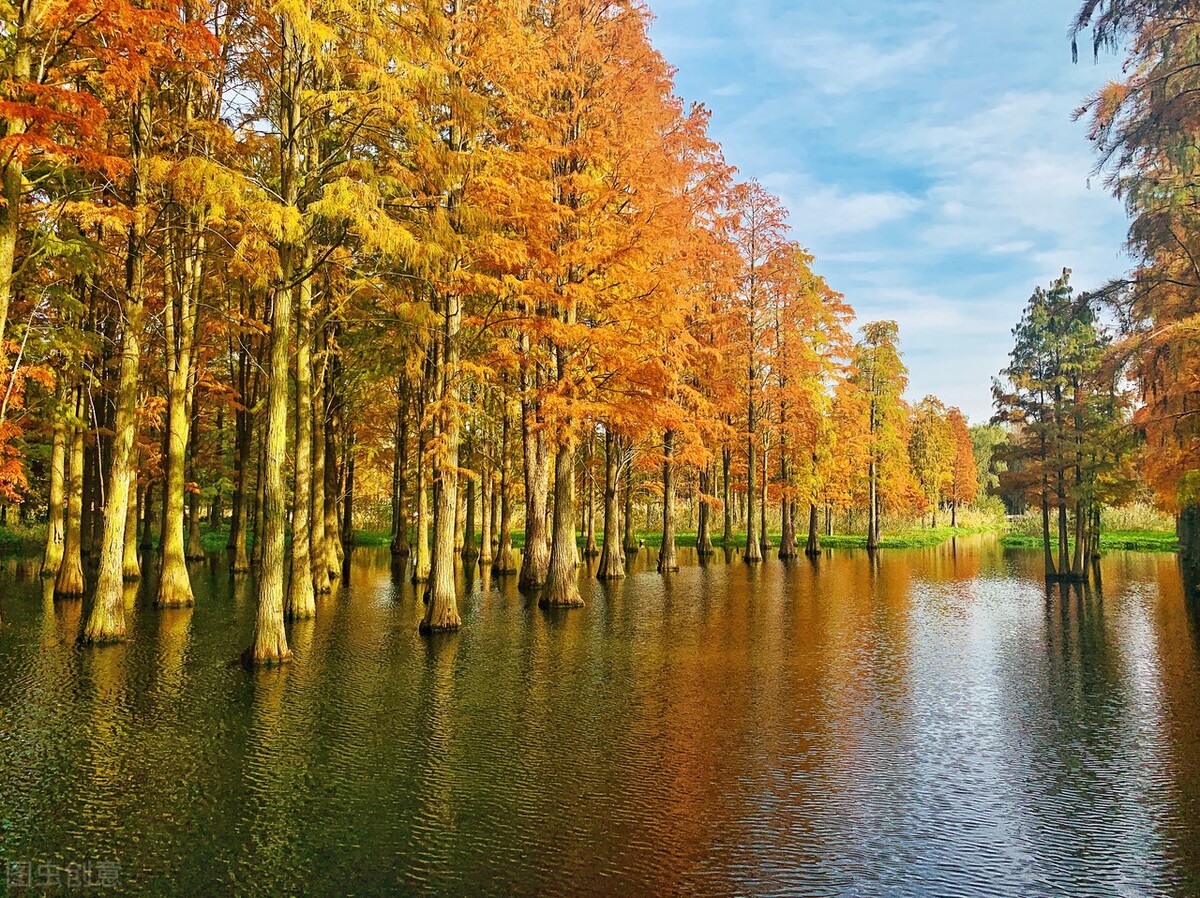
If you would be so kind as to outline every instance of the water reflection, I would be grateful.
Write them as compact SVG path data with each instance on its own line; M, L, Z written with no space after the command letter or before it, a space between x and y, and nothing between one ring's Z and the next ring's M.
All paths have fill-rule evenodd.
M1200 624L1184 600L1174 558L1132 554L1107 557L1099 587L1043 586L1033 554L1002 550L992 539L968 539L906 552L824 551L819 557L749 566L680 550L681 571L659 578L651 548L630 556L627 579L602 583L581 575L584 610L543 611L516 589L516 578L461 571L463 632L420 639L421 594L384 551L356 550L345 585L318 599L318 617L292 626L293 664L253 675L229 665L253 629L253 577L229 577L223 555L194 565L195 609L153 609L153 570L126 594L131 641L95 652L74 646L86 602L57 602L28 562L4 566L0 654L0 855L43 862L118 857L129 894L579 895L652 894L1152 895L1200 893Z

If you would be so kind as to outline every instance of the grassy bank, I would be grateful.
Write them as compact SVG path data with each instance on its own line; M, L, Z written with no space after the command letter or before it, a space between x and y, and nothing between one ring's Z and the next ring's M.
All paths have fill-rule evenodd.
M974 527L961 527L915 528L886 533L881 536L880 549L925 548L939 545L953 538L1000 531L1000 524ZM866 536L862 534L837 534L821 537L822 548L866 548ZM391 531L356 531L357 546L385 547L391 544ZM657 549L661 547L662 537L661 531L639 531L636 537L643 548ZM681 548L696 548L698 535L694 532L681 532L676 535L677 546ZM524 548L524 531L513 531L514 548ZM740 550L745 549L745 534L736 534L733 548ZM772 530L769 534L772 547L778 547L781 534ZM797 532L798 545L802 548L807 536L807 532ZM597 545L603 544L602 534L597 533ZM724 547L719 539L714 539L714 546ZM581 535L578 541L581 549L585 541Z
M1179 546L1176 534L1172 531L1150 530L1118 530L1116 531L1102 531L1100 541L1101 551L1179 552ZM1011 533L1001 537L1001 545L1008 548L1042 549L1042 540L1040 536L1020 533Z

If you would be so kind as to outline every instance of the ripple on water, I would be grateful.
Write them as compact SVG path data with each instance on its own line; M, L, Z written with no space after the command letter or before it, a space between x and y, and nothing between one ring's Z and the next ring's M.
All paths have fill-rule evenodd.
M131 642L98 652L74 647L83 606L51 601L26 567L5 569L0 637L0 855L39 862L118 858L128 894L467 895L1200 895L1200 698L1195 617L1185 612L1175 567L1148 556L1125 555L1105 563L1103 593L1045 592L1031 555L963 541L954 547L882 554L874 564L859 552L828 552L816 562L692 565L664 581L645 552L622 583L581 582L586 609L543 613L507 579L463 582L463 632L426 641L416 633L422 602L407 578L393 576L386 552L356 551L349 586L319 601L318 618L290 629L295 661L281 670L250 675L228 663L250 638L253 591L212 563L196 568L196 608L159 612L149 605L147 583L130 609Z

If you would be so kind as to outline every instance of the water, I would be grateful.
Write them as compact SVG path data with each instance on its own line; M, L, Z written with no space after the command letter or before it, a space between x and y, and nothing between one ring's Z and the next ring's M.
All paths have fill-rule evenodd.
M1126 554L1105 559L1101 593L1045 593L1034 553L1008 552L981 538L929 550L828 553L816 563L688 566L664 581L645 552L630 579L610 587L582 577L586 609L548 614L522 598L512 583L474 582L462 603L462 633L426 641L416 633L422 606L407 581L393 578L386 551L357 550L347 588L319 604L319 618L290 629L295 662L279 671L252 674L227 664L250 641L254 592L215 559L194 568L195 609L160 612L130 592L131 641L102 651L75 648L82 605L51 601L30 560L7 562L0 579L0 858L61 866L89 860L119 862L120 895L914 895L1109 896L1200 895L1200 644L1196 614L1185 607L1174 557Z

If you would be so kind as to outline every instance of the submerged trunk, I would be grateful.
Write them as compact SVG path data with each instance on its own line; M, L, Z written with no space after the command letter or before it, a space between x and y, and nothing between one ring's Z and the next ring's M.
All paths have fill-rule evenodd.
M339 483L337 460L337 430L341 423L334 401L332 366L327 361L324 432L324 459L323 463L324 477L324 524L325 562L327 574L331 579L340 575L344 551L340 536L338 514ZM332 338L327 338L326 354L331 352Z
M506 401L502 417L502 436L501 440L499 497L500 505L499 530L499 540L492 568L494 574L512 574L518 572L518 564L515 551L512 544L511 525L510 441L511 427L511 414Z
M731 480L732 451L725 447L722 451L723 495L723 527L722 544L728 547L734 545L733 524L733 510Z
M458 505L460 411L459 407L459 335L462 319L461 299L455 293L449 293L443 298L442 351L438 355L439 368L437 382L440 398L439 407L441 456L435 469L435 534L425 615L419 627L423 633L456 630L460 625L455 578L455 521Z
M325 519L325 414L323 398L323 377L324 365L317 368L317 376L313 384L311 449L312 455L310 520L312 527L312 535L310 547L310 571L314 592L319 595L329 594L333 589L327 562L328 552L327 547L328 537Z
M287 620L311 619L316 612L311 546L312 482L313 455L312 336L312 279L306 278L293 289L296 300L296 399L293 501L291 523L290 580L285 598L284 613ZM300 261L306 271L311 267L311 259L305 257Z
M763 559L760 541L759 525L757 519L758 500L757 491L757 450L753 434L753 417L751 417L750 431L751 435L747 441L747 478L746 511L747 543L743 556L744 561L748 563L760 563Z
M188 536L186 552L186 560L204 560L205 554L200 527L200 496L198 492L192 491L188 497Z
M1042 523L1042 534L1043 540L1045 573L1047 577L1055 577L1057 572L1054 561L1050 530L1050 517L1048 485L1044 477L1041 499Z
M399 394L397 418L397 439L394 463L393 488L393 533L391 543L391 553L398 557L408 557L411 553L408 518L408 448L409 426L409 389L402 376L399 386Z
M577 555L575 524L575 440L568 435L559 445L555 458L553 530L548 573L539 601L541 607L582 606L583 601L578 588Z
M595 432L589 432L587 442L583 475L585 487L584 515L585 519L585 542L583 554L587 558L596 558L599 554L596 538L595 513L595 488L593 472Z
M605 443L605 476L603 522L603 540L597 572L597 578L604 580L614 580L624 578L626 574L624 553L620 544L618 512L618 472L619 442L612 432L606 428Z
M1200 505L1193 504L1182 509L1177 522L1177 532L1181 549L1180 557L1185 589L1188 597L1194 601L1200 594Z
M82 595L85 587L81 548L84 465L84 432L83 428L84 400L82 388L78 388L74 420L71 427L66 480L66 511L62 560L59 567L55 584L55 597L76 597Z
M56 388L56 405L49 475L48 523L45 547L40 575L47 578L57 576L63 557L65 529L64 515L65 511L65 489L67 454L67 425L63 418L65 411L65 390L63 386L63 378L60 374Z
M480 508L481 520L480 553L479 560L481 571L490 569L494 559L493 540L493 499L494 487L492 471L489 462L485 462L481 473Z
M124 581L129 582L140 580L141 576L141 571L138 553L138 513L139 509L138 500L136 462L131 466L130 477L130 499L127 510L124 537L122 573ZM145 494L141 500L145 502Z
M820 554L820 540L818 532L818 511L816 503L810 503L810 507L808 533L805 551L806 555L812 557Z
M711 537L711 507L708 500L711 490L712 470L711 465L707 464L701 470L699 476L699 500L697 534L697 552L700 557L707 557L714 554L714 548Z
M136 215L129 232L126 266L126 287L118 379L113 417L113 436L110 448L108 480L100 544L100 553L93 605L80 638L84 644L100 644L119 640L125 637L124 590L127 532L132 519L136 543L136 506L130 514L131 490L136 490L136 452L138 383L141 352L140 341L143 324L145 260L144 255L145 222ZM146 172L143 151L149 128L149 105L143 97L134 104L131 143L133 149L130 206L136 209L144 200ZM136 574L136 547L132 554Z
M664 434L663 446L664 454L662 473L663 501L662 534L662 543L659 554L657 567L659 573L679 571L676 547L675 526L675 485L674 450L675 434L673 430L667 429Z
M866 548L870 551L877 550L879 541L878 508L876 464L873 458L869 464L868 476L869 480L868 511L868 531Z
M634 501L633 450L631 445L626 443L627 457L625 461L624 507L622 521L624 533L623 538L623 548L625 553L637 553L639 547L635 531L635 525L633 509Z
M477 542L476 519L476 479L469 476L466 479L466 487L463 541L463 551L462 555L464 566L469 570L473 568L479 557L479 550Z
M416 530L416 546L412 578L414 583L426 582L429 578L431 566L429 538L428 473L428 462L426 458L426 438L423 430L418 438Z
M285 287L276 292L273 308L268 370L266 420L264 429L263 510L259 528L262 543L261 568L258 576L257 609L252 644L246 651L245 660L252 665L276 665L291 657L284 625L285 551L285 497L283 465L287 440L288 386L288 346L291 321L291 291ZM284 283L290 280L291 268L285 268Z
M545 531L548 507L548 450L545 433L537 423L537 400L523 399L522 433L525 462L525 543L519 580L520 588L533 588L541 586L546 582L550 561L550 549Z
M185 470L190 423L187 407L188 360L178 353L172 370L168 372L167 446L165 461L164 509L160 535L160 572L155 604L160 607L192 606L194 600L186 563L186 549L184 541L184 521L186 478Z

